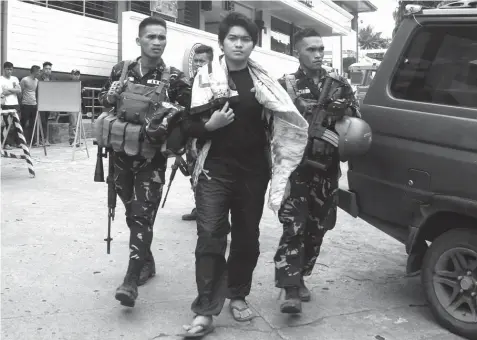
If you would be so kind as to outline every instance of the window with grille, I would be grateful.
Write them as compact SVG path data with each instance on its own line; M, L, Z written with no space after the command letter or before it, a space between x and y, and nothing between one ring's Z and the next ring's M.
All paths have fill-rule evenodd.
M293 36L300 28L292 24L286 22L273 16L271 18L271 50L289 55L294 55L294 47Z
M178 9L178 15L177 19L158 13L153 14L161 17L165 20L175 22L191 27L199 29L200 25L200 1L178 1L177 7ZM131 11L132 11L146 15L151 15L152 13L150 7L150 1L136 1L132 0L131 3Z
M138 0L140 1L131 1L131 11L132 11L146 15L151 15L150 2L149 0L145 1L144 1Z
M31 1L23 0L23 2L63 11L84 16L112 22L117 22L117 1L89 1L85 0L81 1L53 1L49 0L43 1Z

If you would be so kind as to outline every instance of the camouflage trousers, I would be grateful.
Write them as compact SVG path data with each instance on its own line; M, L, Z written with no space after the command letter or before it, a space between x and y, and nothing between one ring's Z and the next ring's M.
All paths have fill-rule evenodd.
M339 162L337 159L326 172L317 172L309 167L299 166L290 177L290 196L283 202L278 214L279 219L283 226L283 233L274 259L275 265L275 285L279 288L294 286L298 286L302 277L310 275L318 258L322 242L326 231L333 229L336 222L338 191L338 182L340 175Z
M157 212L162 196L162 191L165 180L165 175L166 161L162 156L151 159L146 159L136 156L132 157L121 153L115 153L114 172L114 179L116 191L124 204L126 212L126 221L130 231L130 239L129 243L130 251L130 259L142 261L152 254L150 249L153 236L153 226Z

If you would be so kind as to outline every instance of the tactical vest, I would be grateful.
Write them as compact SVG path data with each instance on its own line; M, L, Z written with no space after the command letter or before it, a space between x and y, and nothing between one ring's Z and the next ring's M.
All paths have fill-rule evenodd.
M323 101L327 102L332 100L339 99L336 97L341 95L341 91L338 91L340 84L336 78L332 75L326 77L319 94L319 98L309 99L301 97L296 85L296 77L292 74L290 75L285 75L285 82L287 91L299 111L309 123L309 138L303 159L303 164L310 166L315 170L322 171L327 171L335 161L338 150L336 146L339 138L333 130L335 123L343 116L339 116L325 110L323 106ZM317 97L316 91L310 90L313 95Z
M117 152L123 152L130 156L135 156L140 155L149 159L153 158L161 146L153 145L145 136L145 127L150 118L163 101L169 101L167 93L169 86L170 68L166 67L162 73L161 78L157 86L146 86L141 84L137 84L127 81L117 103L116 109L109 112L103 112L98 118L95 123L95 136L99 147L103 147L111 149ZM125 61L119 81L121 85L124 84L131 61Z
M301 97L296 85L297 81L294 74L285 75L285 80L286 88L287 92L299 111L304 117L310 123L313 108L318 102L318 98L310 99ZM328 76L336 80L333 84L333 88L330 92L330 99L335 100L341 98L341 91L338 90L341 84L341 82L336 79L336 74L331 72ZM335 123L343 117L339 116L333 114L327 111L323 121L323 125L329 127L334 126Z

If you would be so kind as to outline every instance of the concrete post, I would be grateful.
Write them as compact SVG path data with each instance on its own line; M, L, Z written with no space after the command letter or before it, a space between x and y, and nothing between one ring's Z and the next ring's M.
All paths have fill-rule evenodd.
M269 10L267 9L263 9L262 14L262 19L264 23L264 28L262 31L262 45L261 47L266 50L270 50L271 48L271 15Z
M123 17L122 13L131 10L131 6L130 1L117 1L117 8L118 28L118 62L123 60L122 59L122 28L123 24L122 17Z
M342 37L340 36L338 37L333 37L332 61L333 67L340 75L343 71L343 64L342 49L343 51Z
M2 68L4 62L7 61L7 52L8 48L7 33L7 23L8 5L8 1L0 1L0 44L1 48L0 55L0 68Z

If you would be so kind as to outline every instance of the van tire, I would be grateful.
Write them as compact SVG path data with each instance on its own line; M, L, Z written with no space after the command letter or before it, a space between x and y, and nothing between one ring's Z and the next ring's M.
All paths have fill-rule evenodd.
M477 230L469 229L454 229L444 233L435 239L426 253L423 262L421 274L421 279L430 308L433 315L442 326L454 333L465 337L472 340L477 340L477 322L460 320L449 313L441 302L449 296L457 289L447 285L439 283L435 283L435 279L440 278L434 273L439 267L442 271L444 268L453 273L461 272L457 268L453 267L453 261L449 255L452 254L452 250L460 249L459 254L464 254L468 266L473 266L473 254L477 254ZM461 285L461 279L456 277L450 279L460 291ZM472 277L477 281L477 268L474 268L470 276L463 274L467 278ZM470 294L470 290L464 290L465 297L471 299ZM473 296L475 303L474 302L475 313L477 313L477 297ZM466 288L472 279L466 281ZM474 284L472 290L477 291ZM441 267L446 264L451 267ZM458 298L452 301L458 301L459 297ZM464 272L469 272L465 268Z

